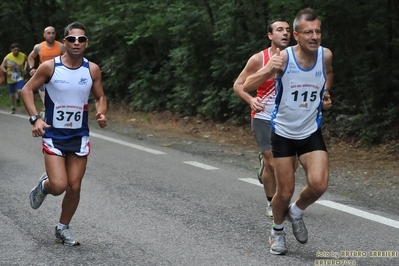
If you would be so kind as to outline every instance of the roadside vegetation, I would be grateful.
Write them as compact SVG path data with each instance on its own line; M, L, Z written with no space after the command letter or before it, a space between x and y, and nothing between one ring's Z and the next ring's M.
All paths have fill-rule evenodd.
M399 70L397 61L399 57L399 2L394 0L373 1L321 0L309 1L287 0L254 1L188 0L137 0L99 1L78 0L74 1L50 0L33 1L19 0L15 1L0 1L0 21L3 26L0 30L0 58L5 57L12 42L20 43L22 52L29 54L35 44L41 42L43 29L49 25L55 26L58 36L57 40L62 41L64 27L72 21L81 21L89 28L87 57L102 67L105 91L110 102L115 105L126 105L132 111L148 113L169 111L181 117L190 116L200 116L204 119L241 125L249 123L248 107L236 97L232 89L232 84L250 56L269 45L266 37L267 25L271 20L281 17L291 22L298 10L310 6L319 14L322 21L322 45L332 49L334 56L334 85L332 89L333 109L325 113L324 124L331 136L345 141L359 142L368 147L399 140ZM17 18L19 23L9 23Z

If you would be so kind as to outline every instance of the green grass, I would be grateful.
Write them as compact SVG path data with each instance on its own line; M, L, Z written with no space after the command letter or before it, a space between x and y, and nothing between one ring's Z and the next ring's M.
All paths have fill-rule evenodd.
M7 86L5 84L1 84L3 85L0 85L0 106L10 106L9 94Z
M10 108L11 104L10 105L9 93L8 88L6 84L1 84L0 87L0 107L5 108ZM36 108L40 111L42 107L42 105L39 94L37 92L35 95L35 102ZM23 105L22 103L20 108L24 109Z
M142 113L141 118L146 121L150 121L151 119L151 115L149 114L143 114Z

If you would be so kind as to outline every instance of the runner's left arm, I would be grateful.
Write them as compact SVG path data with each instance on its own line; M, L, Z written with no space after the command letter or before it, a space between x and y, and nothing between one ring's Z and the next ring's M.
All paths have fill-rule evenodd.
M105 116L107 109L107 101L103 91L102 82L101 71L98 65L92 62L90 62L90 71L93 79L92 92L93 96L94 96L96 108L96 118L98 123L101 128L105 127L107 123L107 119Z
M331 108L332 106L331 94L330 93L333 82L333 71L332 60L333 56L331 51L327 48L324 48L324 59L326 74L326 78L327 78L325 86L325 91L323 97L323 105L322 110L327 110Z

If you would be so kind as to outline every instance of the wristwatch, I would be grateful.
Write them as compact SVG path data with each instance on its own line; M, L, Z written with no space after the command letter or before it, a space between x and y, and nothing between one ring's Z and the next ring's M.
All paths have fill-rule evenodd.
M33 124L41 117L38 115L32 115L34 116L30 116L29 121L31 125L35 125Z

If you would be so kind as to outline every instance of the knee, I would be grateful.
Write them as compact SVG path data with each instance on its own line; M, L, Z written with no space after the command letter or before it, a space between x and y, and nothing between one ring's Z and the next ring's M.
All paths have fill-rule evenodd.
M57 196L60 195L65 192L66 188L65 186L55 185L50 185L51 193L53 196Z
M55 182L50 179L49 180L49 185L50 191L49 191L52 195L56 196L60 195L66 191L67 187L67 183L65 182Z
M278 188L277 192L278 194L279 199L282 201L289 202L291 199L294 193L294 189L292 188Z
M270 160L266 160L264 163L265 165L265 169L266 169L274 175L273 159L272 161L272 159L268 159Z
M79 198L80 196L81 187L81 183L79 182L75 183L73 183L68 185L66 189L66 194L69 196L67 197L75 198Z
M326 180L321 180L317 182L312 182L314 183L309 184L314 195L319 197L323 195L326 191L328 187L328 179L324 179Z
M319 186L317 191L319 195L319 196L323 195L326 191L328 187L328 182L325 182L325 183Z
M286 202L289 202L291 199L293 195L293 191L292 193L290 192L282 194L281 199Z
M72 185L74 186L69 186L67 190L70 195L72 195L79 196L80 194L80 185Z
M264 178L266 178L266 180L273 180L271 179L275 180L274 168L273 168L272 164L268 161L264 161L264 168L262 176Z
M263 155L264 166L266 171L267 171L274 176L274 171L273 158L271 152L272 151L266 151Z

